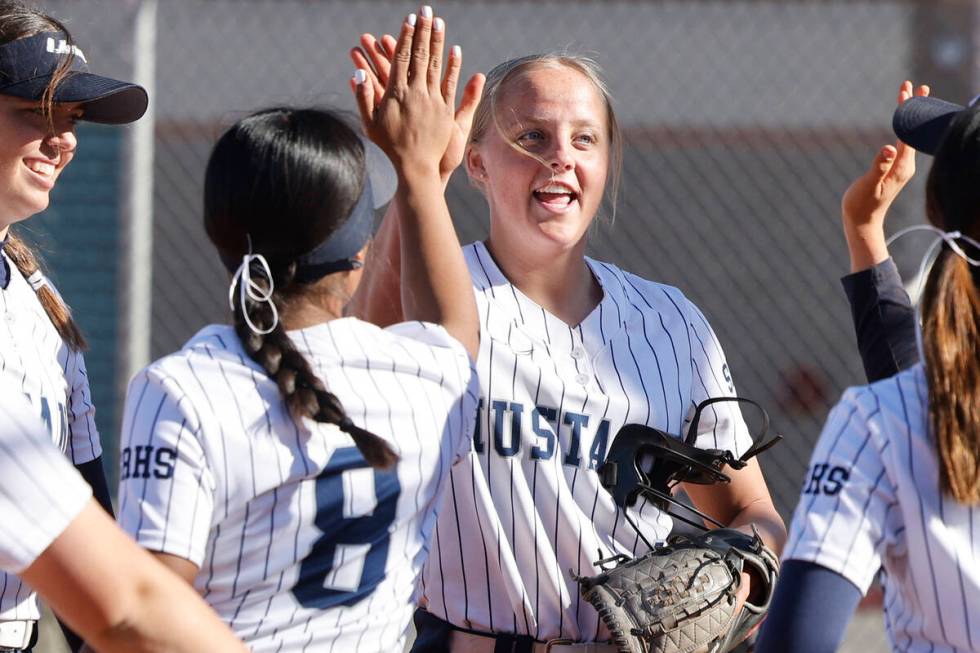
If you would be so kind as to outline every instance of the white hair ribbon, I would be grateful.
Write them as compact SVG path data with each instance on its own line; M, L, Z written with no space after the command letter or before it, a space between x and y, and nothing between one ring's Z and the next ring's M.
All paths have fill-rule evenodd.
M234 311L234 292L237 283L239 291L239 300L244 319L250 330L257 335L266 335L272 332L278 325L279 318L277 309L273 300L274 286L271 270L265 257L251 252L251 241L249 236L249 252L243 256L241 264L233 275L229 289L229 308ZM257 302L269 304L272 314L272 323L268 328L262 329L256 326L249 316L246 302L247 298ZM259 271L264 274L268 282L268 289L263 289L259 284L252 280L252 263L258 263Z
M886 244L890 246L897 239L909 233L916 231L930 231L937 235L936 239L929 247L924 255L917 272L917 282L916 297L921 295L922 286L926 278L928 270L935 258L938 249L944 241L955 254L961 257L970 265L976 267L980 266L980 259L971 258L957 241L961 239L980 251L980 243L968 236L963 235L960 231L953 231L947 232L931 225L913 225L897 232L886 240Z
M47 280L43 273L39 270L35 270L26 280L33 289L35 293L48 284Z
M947 232L931 225L915 225L900 230L886 240L886 244L890 245L899 238L914 231L930 231L937 235L936 239L929 247L920 264L917 274L916 302L915 339L920 360L925 360L924 347L921 328L922 320L921 305L918 301L929 268L934 261L936 253L941 244L945 242L955 254L961 257L970 265L976 267L980 266L980 259L971 258L957 241L962 239L980 251L980 243L958 231Z

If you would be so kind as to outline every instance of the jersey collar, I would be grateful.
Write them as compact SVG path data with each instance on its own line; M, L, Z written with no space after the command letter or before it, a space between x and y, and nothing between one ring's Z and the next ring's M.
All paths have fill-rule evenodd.
M516 328L531 339L553 351L567 351L581 344L581 331L597 327L600 310L607 316L603 321L607 326L605 337L607 343L614 335L608 328L610 315L617 315L618 331L624 328L632 313L621 280L615 279L615 267L586 257L586 261L603 291L603 297L599 304L579 325L569 326L534 302L509 281L497 265L484 242L476 242L473 247L479 269L476 275L475 286L495 308L495 312L504 312L507 320L501 320L499 315L487 316L487 326L495 337L510 340L503 332ZM586 341L592 340L586 335Z

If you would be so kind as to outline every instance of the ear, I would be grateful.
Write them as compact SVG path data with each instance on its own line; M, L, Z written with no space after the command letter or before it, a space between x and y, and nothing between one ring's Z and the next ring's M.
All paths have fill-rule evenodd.
M358 261L361 265L362 268L366 260L368 252L371 246L373 239L369 239L364 246L358 253L354 255L353 260Z
M472 183L480 187L486 182L487 175L483 160L478 147L474 144L468 144L464 157L467 173L469 178Z

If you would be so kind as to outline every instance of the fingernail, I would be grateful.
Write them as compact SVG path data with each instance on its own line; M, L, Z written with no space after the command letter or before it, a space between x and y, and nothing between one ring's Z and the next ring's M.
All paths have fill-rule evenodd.
M432 18L433 14L431 6L427 5L423 5L421 8L421 13L424 18Z
M434 21L433 25L433 29L437 32L442 32L445 26L444 21L441 17L437 17Z
M415 13L410 13L407 18L407 21L409 25L414 27L415 26L417 21L417 17Z
M353 78L356 84L360 85L366 82L366 71L362 69L356 69Z
M453 47L452 45L451 53L454 58L460 58L461 56L461 47L458 45L454 45Z

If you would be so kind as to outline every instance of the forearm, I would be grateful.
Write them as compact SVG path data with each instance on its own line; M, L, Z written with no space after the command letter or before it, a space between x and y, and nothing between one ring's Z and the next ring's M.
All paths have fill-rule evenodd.
M384 327L404 321L400 292L401 250L399 219L396 202L392 200L372 241L362 275L362 280L347 307L346 314Z
M728 523L728 527L747 529L755 528L763 542L779 556L787 540L787 534L786 527L771 501L759 499L745 507Z
M177 579L157 574L147 574L143 582L124 595L128 597L127 605L133 606L90 640L95 649L101 651L185 651L189 653L200 651L243 651L244 647L231 634L227 628L190 588Z
M395 201L400 219L401 263L401 302L406 318L427 321L443 325L449 333L459 340L474 358L478 350L478 318L469 274L444 197L444 186L436 171L410 170L403 171Z
M100 457L88 462L76 465L76 469L92 489L93 497L102 509L106 511L110 516L115 516L101 458ZM58 621L69 649L75 652L82 650L83 639L77 634L65 623L60 618Z
M844 232L847 243L850 261L850 269L852 273L867 269L884 261L890 257L884 233L883 223L879 222L864 224L855 224L851 221L844 219Z
M165 569L120 530L102 509L91 501L68 527L22 575L69 625L86 639L94 649L111 653L129 651L170 651L191 653L197 651L244 651L243 647L194 590Z

